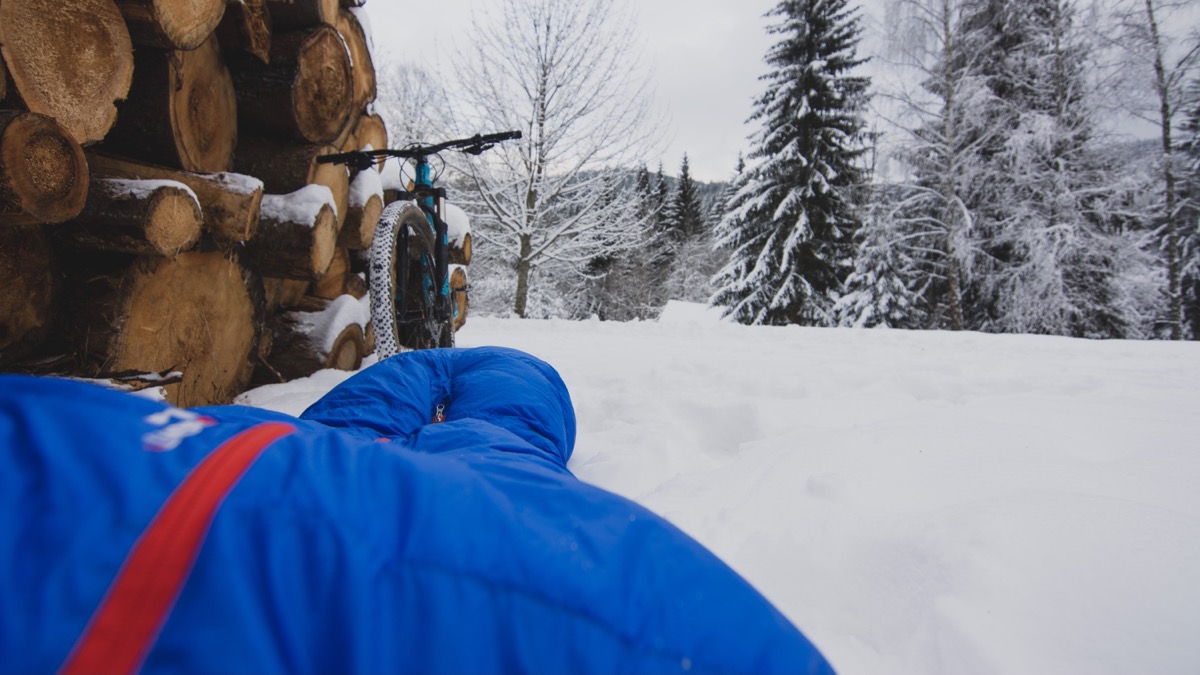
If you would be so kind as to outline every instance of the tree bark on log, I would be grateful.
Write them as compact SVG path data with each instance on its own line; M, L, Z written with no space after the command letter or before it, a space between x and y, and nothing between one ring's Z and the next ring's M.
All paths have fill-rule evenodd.
M326 273L333 258L337 240L336 219L328 203L310 212L307 208L294 209L286 205L299 200L291 195L268 195L264 200L263 212L257 235L246 247L247 261L256 271L265 276L293 279L318 280Z
M275 28L279 31L285 31L308 28L321 24L332 26L336 24L339 8L339 0L267 0Z
M218 25L225 11L225 0L115 0L125 20L134 44L159 48L185 51L195 49L208 39Z
M119 105L120 116L101 146L107 151L161 165L201 173L229 171L237 141L237 101L232 78L225 65L216 37L211 37L191 51L166 51L139 49L135 55L135 75L127 100Z
M82 149L65 128L53 119L44 115L14 111L0 111L0 225L25 225L62 222L76 216L83 207L87 197L90 174Z
M230 54L229 62L236 88L239 124L272 135L312 143L328 143L336 138L350 116L353 100L353 85L349 55L339 33L329 25L295 33L275 33L272 37L269 64L237 54ZM276 7L272 4L272 17Z
M365 0L340 0L340 6L344 8L360 7L365 4Z
M55 118L77 142L84 145L101 140L113 125L117 112L114 102L124 98L130 87L134 64L129 32L120 12L111 0L4 0L0 5L0 47L16 93L26 109Z
M378 222L383 209L383 201L381 195L371 195L364 205L351 204L348 209L347 217L338 238L338 245L345 248L356 250L366 250L371 247Z
M263 277L263 283L267 313L274 313L281 309L288 310L298 307L307 293L310 284L308 280L287 279L271 277Z
M217 29L218 41L226 52L237 50L252 55L264 64L269 64L272 36L270 15L264 0L227 0L226 11Z
M22 357L39 344L49 333L57 287L57 278L54 254L43 229L39 227L15 228L0 228L0 364L10 363Z
M158 372L176 370L183 372L183 382L168 398L180 407L228 403L249 384L263 319L261 285L253 274L223 252L188 252L174 259L141 257L105 270L90 269L86 264L72 271L74 281L68 307L75 321L69 326L72 343L85 355L93 373L127 371Z
M462 242L460 247L456 241L451 241L448 250L448 260L450 264L463 265L469 265L472 257L472 238L470 233L464 233L462 236Z
M238 172L254 176L263 182L265 191L270 194L285 194L297 191L310 184L322 185L330 189L333 196L339 230L344 224L348 210L350 190L349 174L346 167L338 164L321 164L316 161L317 157L338 152L336 147L329 145L297 145L275 139L265 138L244 137L239 140L239 145L235 157L235 168Z
M92 171L97 177L166 180L176 181L188 186L197 196L200 203L204 228L219 247L229 248L253 238L258 228L264 184L256 178L232 173L204 175L134 162L98 153L88 153L88 161Z
M78 246L110 251L173 257L195 245L201 234L202 217L199 204L190 189L178 182L113 179L98 179L92 181L87 203L77 219L57 228L57 232Z
M457 332L466 322L468 313L468 278L464 267L458 265L451 267L450 280L450 287L451 299L455 309L453 321L453 330Z
M371 53L363 27L353 13L344 9L337 13L336 28L343 39L350 54L352 66L353 106L354 110L364 110L369 103L375 100L377 92L376 74Z

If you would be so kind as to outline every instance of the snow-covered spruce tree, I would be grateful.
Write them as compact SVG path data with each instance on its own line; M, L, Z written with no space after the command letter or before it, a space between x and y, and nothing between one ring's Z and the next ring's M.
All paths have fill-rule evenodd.
M896 217L900 199L890 194L900 190L892 186L877 186L858 234L860 241L854 270L846 281L846 293L836 302L835 311L839 325L860 328L884 327L891 328L922 328L925 321L919 299L921 276L912 255L914 248L906 238L905 223Z
M989 83L1008 113L1003 147L990 160L1003 178L997 190L1002 211L992 213L992 238L983 243L994 261L992 273L981 281L994 314L980 327L1003 332L1040 333L1086 337L1135 337L1136 321L1116 279L1119 274L1117 243L1101 228L1114 174L1099 161L1093 145L1098 107L1086 74L1086 65L1094 60L1090 31L1077 28L1072 0L1010 0L1004 23L1010 33L993 44L1004 44L1003 54L992 60L999 67Z
M520 141L505 143L465 164L473 186L463 205L474 215L474 231L483 244L502 254L512 272L512 312L526 317L533 280L581 272L597 256L643 245L644 222L630 190L617 200L606 199L606 188L623 167L641 163L640 153L652 146L653 117L648 108L645 80L636 64L632 25L627 6L614 0L495 0L493 9L474 17L469 35L471 48L456 58L457 89L453 100L461 134L518 129L525 135Z
M706 229L701 202L695 181L691 178L688 158L685 152L681 164L680 173L672 199L673 215L674 222L672 224L676 239L680 241L690 240L702 234Z
M725 307L727 314L746 324L834 325L833 307L852 268L855 255L853 238L859 223L847 192L861 182L860 156L865 152L862 136L869 78L850 74L863 61L855 54L861 31L857 9L850 8L848 0L784 0L767 14L778 21L767 30L781 38L765 56L771 71L763 77L767 91L757 99L751 119L762 126L753 139L752 163L718 226L718 245L730 251L731 260L716 276L712 304Z

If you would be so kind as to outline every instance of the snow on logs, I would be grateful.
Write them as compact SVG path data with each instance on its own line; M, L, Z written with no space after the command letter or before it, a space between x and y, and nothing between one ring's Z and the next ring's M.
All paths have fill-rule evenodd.
M98 177L174 181L185 185L199 198L204 230L210 235L217 246L228 249L251 239L257 233L263 190L262 182L250 176L228 173L202 174L170 169L122 159L99 153L87 153L92 174Z
M268 195L263 198L261 219L257 236L246 245L247 259L254 268L266 276L282 278L316 280L321 278L329 268L336 250L337 226L332 195L325 186L309 185L293 193L285 195Z
M331 301L309 298L313 311L286 312L278 314L267 322L273 346L266 360L277 382L308 376L323 368L354 370L360 367L363 355L367 353L365 337L365 327L369 321L369 309L367 301L348 295L342 295ZM258 372L255 381L266 383L265 373Z
M201 232L201 209L196 195L185 185L176 181L152 180L97 179L92 181L85 207L77 219L55 229L59 234L78 246L103 250L156 256L173 257L191 248L199 240Z
M65 128L52 118L40 114L0 110L0 226L62 222L76 216L83 207L88 191L89 171L82 149Z
M136 50L133 82L127 100L119 105L120 114L114 127L105 139L102 147L111 152L165 166L196 172L222 172L230 168L237 139L237 102L232 79L223 59L216 37L211 37L190 51Z
M7 99L25 109L55 118L77 142L84 145L101 140L112 126L117 116L115 101L125 98L130 86L134 67L130 33L113 0L4 0L0 4L0 49L13 84Z
M348 209L350 190L349 172L344 165L330 163L326 164L318 163L317 158L323 155L337 153L338 149L331 145L303 145L267 138L248 137L239 141L234 167L237 172L254 176L262 180L266 192L277 195L295 192L309 185L321 185L329 189L332 196L339 230L344 222Z

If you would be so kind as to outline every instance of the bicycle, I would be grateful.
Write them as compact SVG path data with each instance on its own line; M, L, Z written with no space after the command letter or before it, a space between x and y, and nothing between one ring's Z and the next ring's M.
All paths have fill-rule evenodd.
M453 140L431 145L414 144L404 148L356 151L320 156L318 163L339 163L358 170L367 170L380 158L392 157L415 162L412 189L400 193L400 199L388 205L381 214L369 255L369 289L372 321L375 329L376 352L381 360L405 350L453 347L455 311L449 284L448 227L444 219L445 189L436 187L429 159L448 149L478 155L501 142L522 138L520 130Z

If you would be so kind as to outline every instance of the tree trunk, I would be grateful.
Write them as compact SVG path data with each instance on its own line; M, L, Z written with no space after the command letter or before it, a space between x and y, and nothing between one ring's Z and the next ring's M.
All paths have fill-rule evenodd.
M377 91L376 86L376 75L372 57L363 28L353 13L344 9L337 13L336 29L345 42L350 54L352 65L353 97L353 106L355 110L364 110L369 103L375 100Z
M350 183L347 167L337 164L319 164L316 160L318 156L339 152L335 146L297 145L273 139L249 137L241 139L235 156L235 170L262 179L266 192L273 194L288 194L311 184L323 185L331 190L337 210L338 229L344 224L349 208Z
M465 266L455 265L451 267L450 282L450 291L454 309L453 330L457 332L466 322L468 313L468 280Z
M175 170L128 161L97 153L89 153L88 159L92 172L98 177L176 181L188 186L197 196L200 203L204 227L217 245L223 248L230 248L253 238L258 227L264 185L256 178L232 173L205 175Z
M119 106L120 116L102 146L105 150L157 164L200 173L229 171L237 139L237 104L232 78L223 60L216 38L212 37L191 51L162 51L140 48L135 55L135 75L128 99Z
M113 179L97 179L92 181L87 203L77 219L57 228L58 232L79 246L111 251L173 257L195 245L200 236L202 220L200 206L190 189L178 182Z
M0 46L16 92L26 109L55 118L78 143L85 145L102 139L112 126L117 114L114 102L124 98L129 89L133 71L132 46L126 24L112 0L4 0L0 5Z
M472 257L472 237L470 233L463 233L461 246L456 245L457 242L452 240L449 247L449 263L457 265L469 265Z
M1171 340L1182 340L1184 320L1182 286L1182 251L1178 229L1176 207L1178 197L1173 162L1172 120L1174 115L1171 104L1170 88L1164 62L1163 49L1152 0L1143 0L1154 54L1155 86L1159 101L1159 122L1161 138L1165 207L1163 231L1166 247L1168 286L1167 290L1169 335Z
M172 403L182 407L228 403L248 385L263 319L261 286L253 275L233 259L220 252L188 252L174 259L143 257L105 269L94 269L86 263L72 270L74 282L68 307L73 323L68 327L73 344L86 356L93 372L136 371L144 372L176 370L183 372L183 382L169 397Z
M217 27L225 11L225 0L116 0L117 5L125 19L133 42L138 45L177 50L193 50L205 42Z
M227 0L228 3L225 14L217 30L218 40L226 52L237 50L252 55L264 64L269 63L272 38L270 17L264 0Z
M239 124L267 134L309 143L327 143L337 138L351 112L353 101L353 85L350 60L346 47L336 30L327 25L303 32L295 33L275 33L272 38L269 64L237 54L230 54L229 62L236 88ZM272 4L271 10L274 17L276 5Z
M520 250L519 257L515 265L516 277L516 289L514 301L514 313L521 318L525 318L526 314L529 284L529 277L532 266L529 257L532 253L532 247L530 235L520 235Z
M332 26L336 24L339 7L338 0L267 0L276 31L286 31L312 27L321 24Z
M51 118L39 114L0 110L0 226L63 222L78 215L86 200L90 176L83 151L66 129Z
M335 217L329 205L309 199L307 195L269 195L264 198L262 217L256 237L246 245L247 263L262 275L282 278L316 280L321 278L328 270L336 249L337 230Z
M25 355L46 337L51 327L52 311L56 295L56 268L54 256L44 231L39 227L0 227L0 364L9 363Z

